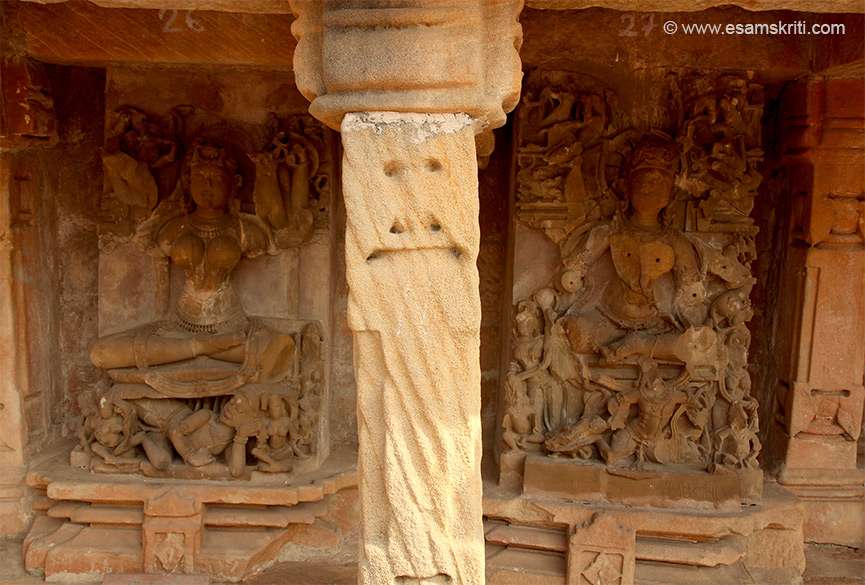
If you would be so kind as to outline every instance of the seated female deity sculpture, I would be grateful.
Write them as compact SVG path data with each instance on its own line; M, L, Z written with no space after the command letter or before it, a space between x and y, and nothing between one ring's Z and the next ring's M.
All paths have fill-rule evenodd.
M635 146L629 167L629 196L626 204L612 220L598 225L565 241L561 247L565 269L561 279L561 288L581 301L573 303L565 318L572 346L577 353L601 353L609 362L618 362L635 355L651 355L657 358L687 363L696 359L695 354L714 351L715 337L712 330L701 326L705 320L705 289L701 279L697 253L692 243L678 230L665 223L666 210L671 198L679 156L673 142L654 135L648 135ZM604 272L599 261L608 254L613 268Z
M180 398L196 395L224 395L246 383L276 381L286 374L294 363L295 341L291 336L274 332L246 314L232 285L231 274L242 258L276 252L278 242L300 242L311 230L311 217L296 218L307 211L284 203L277 190L267 188L267 176L261 177L254 194L257 209L266 209L267 221L257 216L239 212L238 192L243 179L238 170L237 158L228 145L209 139L199 139L185 157L181 180L186 207L167 216L158 211L142 226L144 233L151 229L153 248L184 270L185 281L171 318L100 338L91 347L90 360L118 382L144 383L167 395ZM193 375L183 374L184 369L194 371ZM255 160L265 172L263 161ZM188 368L176 366L189 361Z

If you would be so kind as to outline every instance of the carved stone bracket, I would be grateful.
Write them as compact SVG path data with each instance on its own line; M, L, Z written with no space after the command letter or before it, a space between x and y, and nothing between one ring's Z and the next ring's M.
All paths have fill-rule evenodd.
M568 584L633 585L635 569L635 531L620 526L614 516L598 512L589 524L576 527L570 538L568 554Z

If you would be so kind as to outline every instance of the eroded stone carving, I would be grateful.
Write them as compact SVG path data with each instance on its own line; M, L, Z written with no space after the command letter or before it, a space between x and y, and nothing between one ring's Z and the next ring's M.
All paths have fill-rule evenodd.
M716 471L757 468L757 403L751 396L746 352L751 338L745 323L754 315L747 298L755 281L751 274L756 229L748 217L760 176L754 168L762 153L759 149L760 87L737 75L683 77L678 132L674 138L658 130L616 132L612 102L602 91L563 75L548 74L528 88L520 116L517 187L518 219L543 232L560 247L561 264L554 280L522 299L516 299L512 360L506 384L503 439L505 452L546 453L614 466L684 465Z
M107 125L103 163L106 179L104 192L100 202L100 247L107 252L119 243L132 240L141 224L151 216L157 204L184 199L182 175L185 145L189 146L202 126L225 126L224 121L212 119L190 106L178 106L160 119L131 107L122 107L111 113ZM249 176L248 185L242 186L236 205L245 212L253 212L270 223L283 248L301 243L286 241L286 220L262 198L250 197L252 184L269 199L281 199L287 201L296 233L308 238L306 224L311 223L318 229L326 227L330 196L331 159L324 140L322 126L307 116L294 116L281 120L273 114L265 126L244 128L243 136L236 136L236 130L222 129L232 135L233 141L243 144L249 155L236 161L242 165L241 174ZM254 142L265 146L256 148Z
M127 107L116 114L117 151L103 158L113 192L125 206L128 230L142 211L151 213L135 227L134 241L150 255L167 258L183 271L184 283L170 318L101 337L91 345L90 360L105 371L114 384L82 399L83 426L79 432L83 450L94 455L93 470L182 474L172 463L176 455L186 466L205 469L204 475L221 475L223 463L232 478L245 475L248 460L260 471L291 472L295 459L313 455L323 378L322 335L318 323L297 323L247 315L233 287L230 276L241 260L300 246L312 236L317 214L310 205L320 203L326 180L316 178L322 168L323 146L304 136L300 123L282 131L275 121L265 147L251 156L229 138L225 128L212 128L200 134L184 149L181 128L191 109L175 109L166 128L156 127L137 111ZM252 195L247 205L240 192L243 188Z
M557 243L575 227L587 221L597 220L611 210L612 200L590 196L597 193L598 169L605 137L615 132L618 123L613 118L610 92L598 84L589 82L580 76L558 72L539 72L531 76L518 115L519 119L517 193L517 217L521 221L542 231Z

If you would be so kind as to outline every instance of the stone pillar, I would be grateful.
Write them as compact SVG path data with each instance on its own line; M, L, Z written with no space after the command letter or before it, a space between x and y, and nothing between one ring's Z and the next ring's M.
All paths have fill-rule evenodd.
M355 335L355 368L358 391L359 470L363 526L359 565L361 583L483 583L484 557L482 517L479 337L480 303L476 262L479 244L477 177L472 118L464 114L428 114L371 113L345 115L342 126L344 148L343 179L347 214L346 261L349 288L349 324Z
M298 18L291 27L298 40L294 65L299 90L311 101L310 113L344 134L343 188L347 213L346 252L350 325L354 332L358 408L361 521L359 576L362 584L393 585L416 583L479 584L484 582L484 548L482 518L479 336L480 306L476 262L479 240L476 156L489 154L491 129L502 125L519 98L520 0L359 0L291 1Z
M784 162L791 173L792 218L788 248L782 269L778 327L780 384L776 420L782 425L783 467L777 480L806 502L805 541L861 547L865 541L865 504L861 468L857 468L857 443L863 424L865 361L865 184L865 146L863 142L865 94L861 80L816 79L789 87L785 97Z
M31 293L22 275L23 264L21 239L34 237L35 211L40 189L40 170L32 150L57 143L56 120L47 82L41 64L18 57L3 56L0 74L4 106L0 121L0 538L24 532L29 522L29 507L26 501L27 491L24 482L28 457L28 435L42 432L43 421L39 415L41 407L36 390L29 386L28 333L28 316L25 298ZM30 405L24 404L30 396Z

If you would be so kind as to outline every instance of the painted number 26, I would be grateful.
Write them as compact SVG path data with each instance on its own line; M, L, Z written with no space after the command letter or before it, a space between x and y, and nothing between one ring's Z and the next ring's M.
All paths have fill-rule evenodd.
M186 29L181 25L175 23L178 17L180 11L176 10L161 9L158 13L159 19L165 22L162 32L167 33L183 32L185 30L191 30L198 33L205 31L204 26L198 21L192 18L193 10L187 10L185 19Z

